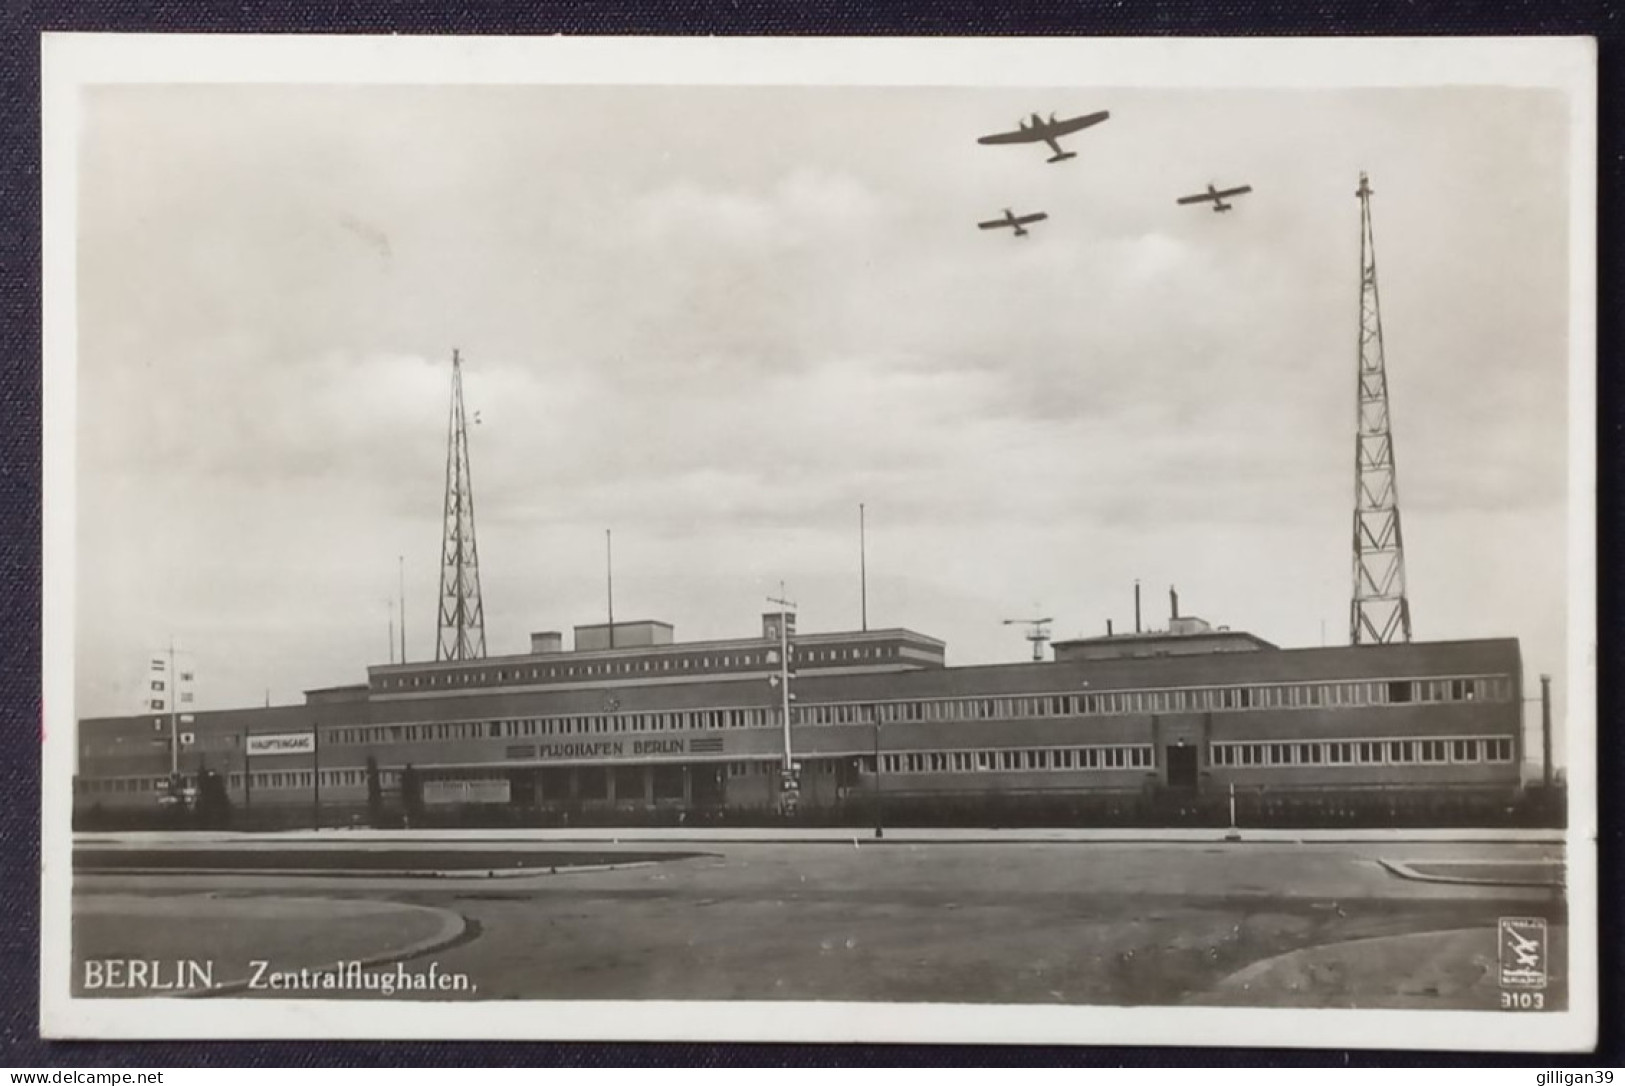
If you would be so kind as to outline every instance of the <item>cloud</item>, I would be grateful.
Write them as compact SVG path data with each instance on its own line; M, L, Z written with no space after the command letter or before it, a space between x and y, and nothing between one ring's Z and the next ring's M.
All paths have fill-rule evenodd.
M171 633L209 648L217 705L352 678L377 658L398 555L406 554L413 600L436 588L451 349L462 350L491 645L518 646L527 627L564 625L600 609L603 528L614 527L628 595L693 637L740 634L780 578L797 585L813 627L853 621L855 505L869 504L876 611L949 639L955 661L1018 658L1026 646L999 623L1031 605L1053 606L1062 627L1096 630L1136 576L1182 584L1194 610L1298 644L1346 608L1360 168L1376 181L1383 300L1407 536L1423 571L1492 510L1497 531L1540 526L1564 492L1567 314L1562 104L1510 89L1358 93L1089 91L1114 113L1062 167L974 145L980 117L999 127L1032 108L1033 90L758 88L243 88L96 91L87 106L80 227L80 589L88 609L79 669L87 707L119 708L119 670ZM1465 548L1451 577L1416 581L1428 629L1539 630L1531 659L1562 655L1540 602L1562 596L1561 545L1527 568L1530 587L1499 620L1461 586L1498 583L1505 557ZM1225 217L1171 202L1211 178L1249 180L1256 191ZM974 225L1004 205L1050 213L1030 238L995 237ZM433 634L421 604L414 637Z

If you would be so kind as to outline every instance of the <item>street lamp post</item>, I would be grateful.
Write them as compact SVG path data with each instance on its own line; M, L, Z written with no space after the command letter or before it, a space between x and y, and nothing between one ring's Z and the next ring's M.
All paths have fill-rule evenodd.
M1229 826L1225 836L1225 840L1239 841L1240 837L1236 814L1236 802L1235 785L1233 781L1229 783Z
M788 635L794 603L785 598L781 583L780 597L769 597L768 601L781 607L777 617L779 641L779 674L770 677L770 682L779 688L781 699L780 715L782 724L783 760L780 793L780 812L791 815L795 810L799 783L792 742L792 705L796 698L790 687L796 675L791 665L792 644Z
M873 767L874 835L876 839L883 839L883 811L881 785L881 720L876 706L871 705L868 709L872 724L874 769Z

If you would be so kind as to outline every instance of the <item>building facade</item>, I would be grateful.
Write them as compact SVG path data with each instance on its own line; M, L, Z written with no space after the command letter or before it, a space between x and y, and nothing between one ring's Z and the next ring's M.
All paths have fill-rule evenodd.
M895 820L1007 817L1083 822L1099 815L1210 807L1236 789L1253 807L1285 797L1311 797L1320 807L1394 807L1457 797L1492 811L1518 792L1522 760L1522 661L1515 639L1293 649L1186 619L1172 629L1056 643L1053 661L949 668L943 642L906 629L793 635L790 739L799 817L864 821L882 804ZM152 715L82 720L75 802L85 824L152 809L167 792L171 742L177 743L182 776L212 772L224 780L233 808L260 821L343 823L375 816L408 776L417 781L426 818L494 817L521 824L559 820L765 816L782 809L786 765L779 650L787 615L767 614L758 637L684 644L664 622L578 627L573 650L554 632L533 635L530 653L471 661L374 665L363 684L307 692L304 705L192 713L184 723ZM314 751L246 757L255 737L315 733Z

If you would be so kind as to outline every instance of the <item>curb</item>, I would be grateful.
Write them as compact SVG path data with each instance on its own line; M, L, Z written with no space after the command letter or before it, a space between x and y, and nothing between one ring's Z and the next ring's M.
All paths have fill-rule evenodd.
M647 867L670 861L637 861L632 863L518 868L480 869L379 869L373 870L305 868L297 869L269 868L176 868L171 867L96 869L75 871L76 877L114 877L129 875L150 877L167 876L288 877L457 879L486 880L602 872Z
M1478 876L1460 876L1423 873L1414 869L1409 863L1378 858L1377 863L1392 874L1406 880L1441 884L1553 890L1562 891L1566 881L1531 881L1527 879L1500 879ZM1563 871L1563 864L1547 864L1552 868ZM1526 866L1538 866L1537 862L1531 861ZM1473 861L1482 865L1489 861ZM1426 861L1434 864L1441 861Z
M415 905L410 908L427 910L442 915L441 927L438 932L403 948L378 953L368 957L330 962L307 968L312 973L336 972L354 962L362 969L402 962L445 947L462 939L471 926L468 918L457 912L432 906ZM253 977L247 977L204 989L196 989L178 994L178 998L205 998L235 994L247 990Z

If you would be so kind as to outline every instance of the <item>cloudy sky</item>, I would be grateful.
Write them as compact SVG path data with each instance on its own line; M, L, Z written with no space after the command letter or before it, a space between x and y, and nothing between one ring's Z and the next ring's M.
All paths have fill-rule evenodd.
M79 145L79 714L132 712L144 654L172 638L196 660L205 708L297 699L304 688L355 681L386 656L398 554L406 557L409 653L432 656L451 350L464 354L489 651L522 652L530 631L602 620L605 528L615 529L617 617L668 619L683 639L748 635L781 579L813 631L858 626L858 503L869 507L869 620L944 637L954 664L1023 659L1029 647L1003 619L1053 615L1057 638L1132 624L1132 581L1145 584L1148 623L1162 624L1171 583L1188 611L1292 647L1347 640L1358 283L1358 172L1370 171L1414 626L1418 639L1520 636L1529 673L1564 671L1568 127L1562 97L1544 90L1176 91L1113 89L120 87L87 91ZM1112 118L1066 141L1078 158L1049 166L1044 148L976 145L1029 112L1112 112ZM1228 216L1173 202L1210 182L1255 186ZM1006 207L1051 215L1022 240L974 226Z

